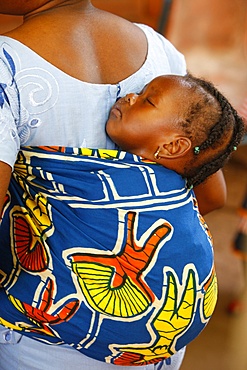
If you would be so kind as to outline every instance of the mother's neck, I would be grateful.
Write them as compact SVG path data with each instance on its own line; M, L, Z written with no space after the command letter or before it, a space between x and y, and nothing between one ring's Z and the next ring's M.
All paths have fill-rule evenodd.
M47 12L59 11L64 9L65 11L74 9L77 11L85 12L89 11L93 9L93 7L91 3L91 0L52 0L54 1L50 1L46 2L46 1L41 2L41 5L36 8L34 8L23 15L24 22L25 22L32 18L36 16L41 15Z

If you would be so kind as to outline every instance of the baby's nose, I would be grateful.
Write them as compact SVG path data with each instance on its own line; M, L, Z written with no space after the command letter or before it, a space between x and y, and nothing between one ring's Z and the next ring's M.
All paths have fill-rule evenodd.
M138 95L134 93L130 93L125 96L125 101L127 102L131 105L132 105L136 102L137 96Z

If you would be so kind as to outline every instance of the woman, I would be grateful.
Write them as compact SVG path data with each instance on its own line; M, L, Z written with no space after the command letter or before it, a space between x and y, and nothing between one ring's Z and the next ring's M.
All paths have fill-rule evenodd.
M130 92L138 92L155 76L163 74L174 74L183 75L187 72L183 56L166 40L147 26L133 24L121 18L95 8L89 0L32 0L3 0L0 5L0 13L24 16L24 24L0 38L0 104L1 108L0 169L0 209L7 201L5 196L9 185L11 173L20 145L49 145L98 148L114 148L113 143L106 137L105 124L111 107L117 98ZM1 370L11 367L17 369L68 369L70 365L75 369L116 369L116 365L106 364L87 357L66 345L62 346L48 345L35 341L3 327L2 332L3 343L0 349ZM225 191L221 173L216 175L211 181L223 184L222 195L220 199L211 192L210 181L202 187L203 195L200 206L203 213L220 206L225 197ZM154 365L141 366L140 369L179 369L184 350L180 354L172 356L168 361ZM1 281L3 286L9 271L8 265L10 261L6 260L0 268L3 272ZM2 288L1 304L4 312L3 302L8 306L7 296ZM207 197L216 199L211 203L207 202ZM2 318L2 324L11 328ZM9 287L5 288L7 295Z

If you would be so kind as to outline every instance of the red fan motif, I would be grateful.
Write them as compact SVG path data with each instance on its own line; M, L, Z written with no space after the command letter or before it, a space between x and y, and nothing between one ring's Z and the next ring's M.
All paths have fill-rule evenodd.
M142 366L150 364L155 364L165 359L163 358L155 358L148 361L145 361L144 356L140 354L126 352L126 353L121 354L120 357L119 357L114 360L114 365L125 366Z
M13 218L14 231L15 251L19 262L22 267L28 271L39 272L46 270L48 266L48 256L45 248L42 243L42 239L40 235L35 235L32 230L24 216L20 215L14 215Z

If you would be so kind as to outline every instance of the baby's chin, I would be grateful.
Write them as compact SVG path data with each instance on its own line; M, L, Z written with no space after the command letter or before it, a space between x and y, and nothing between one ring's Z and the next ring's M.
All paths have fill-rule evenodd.
M105 130L110 139L118 145L118 139L116 123L111 121L108 121L105 127Z

